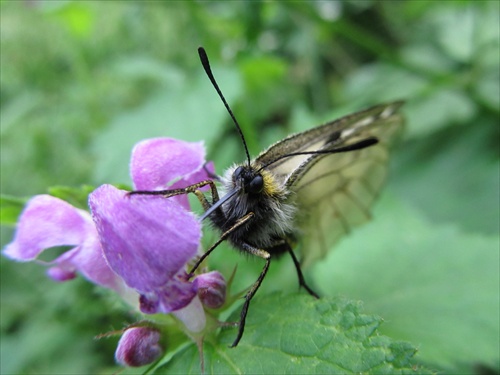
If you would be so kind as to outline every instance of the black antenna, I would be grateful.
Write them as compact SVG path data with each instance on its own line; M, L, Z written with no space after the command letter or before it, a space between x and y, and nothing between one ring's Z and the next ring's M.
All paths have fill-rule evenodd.
M223 95L212 73L209 62L208 57L204 48L199 46L198 50L199 56L206 73L221 99L230 115L236 127L242 141L245 151L249 167L250 165L250 157L247 145L242 131L240 126L237 121L233 113Z
M282 159L294 156L305 155L326 154L330 154L346 152L359 150L376 144L379 142L377 138L370 137L350 145L338 147L333 149L327 150L308 151L302 152L298 152L282 155L271 161L267 163L258 170L259 172L270 165Z

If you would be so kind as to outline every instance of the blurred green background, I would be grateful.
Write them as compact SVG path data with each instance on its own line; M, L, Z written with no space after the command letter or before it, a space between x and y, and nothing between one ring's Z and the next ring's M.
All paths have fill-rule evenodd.
M344 241L327 259L305 274L325 294L363 300L366 311L386 318L383 334L411 342L419 348L419 362L448 374L499 370L499 192L500 38L498 1L186 2L137 2L33 1L1 1L1 193L21 197L44 193L49 186L112 183L129 183L128 165L132 144L147 137L166 136L195 141L204 139L210 160L215 160L218 172L245 157L238 138L223 106L202 70L196 50L201 44L207 49L216 78L244 131L252 155L291 132L303 130L352 111L384 101L406 99L407 129L403 141L394 149L390 182L375 210L375 220ZM16 264L1 257L1 373L111 373L118 370L112 359L117 339L93 340L97 334L117 329L134 320L116 308L119 303L80 279L67 284L56 284L47 279L41 266ZM228 276L237 261L240 285L252 283L261 265L234 252L219 250L211 262ZM281 261L264 284L262 293L290 286L296 291L295 274L287 260ZM2 227L2 247L11 240L12 228Z

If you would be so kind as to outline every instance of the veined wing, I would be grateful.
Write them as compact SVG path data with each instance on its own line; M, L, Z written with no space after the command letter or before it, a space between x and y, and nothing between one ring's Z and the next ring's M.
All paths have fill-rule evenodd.
M255 160L258 165L264 165L274 176L279 182L291 185L305 173L310 160L324 157L324 155L301 155L280 159L284 155L300 152L312 152L320 150L326 150L341 146L347 146L362 139L383 135L380 130L376 129L375 123L393 116L394 112L404 103L399 101L375 106L349 115L301 133L294 134L274 144L260 154Z
M353 227L362 223L370 218L370 207L378 194L386 178L388 159L388 145L401 128L403 121L401 116L395 112L402 105L401 101L384 105L376 106L306 132L307 137L312 136L306 145L302 145L299 151L308 151L327 150L350 145L371 137L377 138L379 142L375 145L355 151L327 154L300 155L287 158L277 165L272 164L268 167L275 175L284 176L288 173L285 183L294 194L298 209L297 216L297 225L302 244L302 264L307 265L324 256L333 245ZM317 130L322 130L323 136L318 135ZM298 152L294 149L287 152ZM292 135L291 140L296 141Z

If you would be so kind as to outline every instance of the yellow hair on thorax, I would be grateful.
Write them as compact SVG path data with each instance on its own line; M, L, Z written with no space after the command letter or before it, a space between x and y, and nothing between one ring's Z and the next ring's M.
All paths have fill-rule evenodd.
M272 173L264 169L259 173L261 173L263 180L263 189L262 193L268 196L273 196L280 195L283 193L283 189L275 178Z

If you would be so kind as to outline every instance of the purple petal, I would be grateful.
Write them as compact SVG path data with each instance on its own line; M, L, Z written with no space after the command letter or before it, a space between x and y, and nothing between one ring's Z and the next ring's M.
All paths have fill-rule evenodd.
M196 288L198 296L203 304L208 307L215 309L220 308L224 304L226 297L226 282L224 277L217 271L212 271L207 273L201 274L196 277L193 282L195 288Z
M183 281L176 278L172 278L163 286L155 289L155 291L141 295L140 300L140 310L144 313L148 314L163 313L169 313L173 311L179 310L187 306L196 295L196 289L191 282Z
M17 228L16 234L14 240L5 248L4 254L9 257L21 261L28 261L36 259L38 255L46 249L57 246L72 245L76 246L82 243L93 231L93 224L88 214L84 211L77 209L66 202L54 197L47 195L39 195L32 198L28 203L20 217Z
M61 270L69 270L73 267L89 280L97 284L114 290L122 294L124 287L123 282L119 276L110 268L106 261L95 227L94 226L92 235L87 237L83 243L78 247L61 255L53 262L58 264Z
M154 190L165 189L174 182L183 179L184 186L198 182L208 177L203 168L205 161L205 150L202 142L191 143L169 138L157 138L142 141L133 148L130 166L131 176L137 190ZM199 172L205 176L200 178ZM190 175L197 179L188 178Z
M186 264L196 254L201 236L201 227L194 215L186 210L173 200L155 196L127 195L125 191L121 191L109 185L103 185L94 191L89 197L89 204L100 238L104 254L110 267L123 278L128 286L137 290L142 293L152 292L168 283Z
M77 209L63 200L47 195L39 195L32 198L28 203L19 220L16 235L13 242L6 247L4 254L14 259L22 261L30 261L35 259L46 249L57 246L76 246L49 263L52 267L48 271L48 276L57 281L65 281L74 278L76 271L80 272L89 280L100 285L117 290L122 290L121 282L117 275L109 268L103 256L96 229L88 212Z
M189 174L186 174L183 178L178 181L174 183L169 187L170 189L183 188L190 185L206 180L210 180L213 178L209 176L209 172L213 176L215 173L214 162L207 162L202 168ZM200 190L205 191L209 189L209 184L204 187L200 188Z

